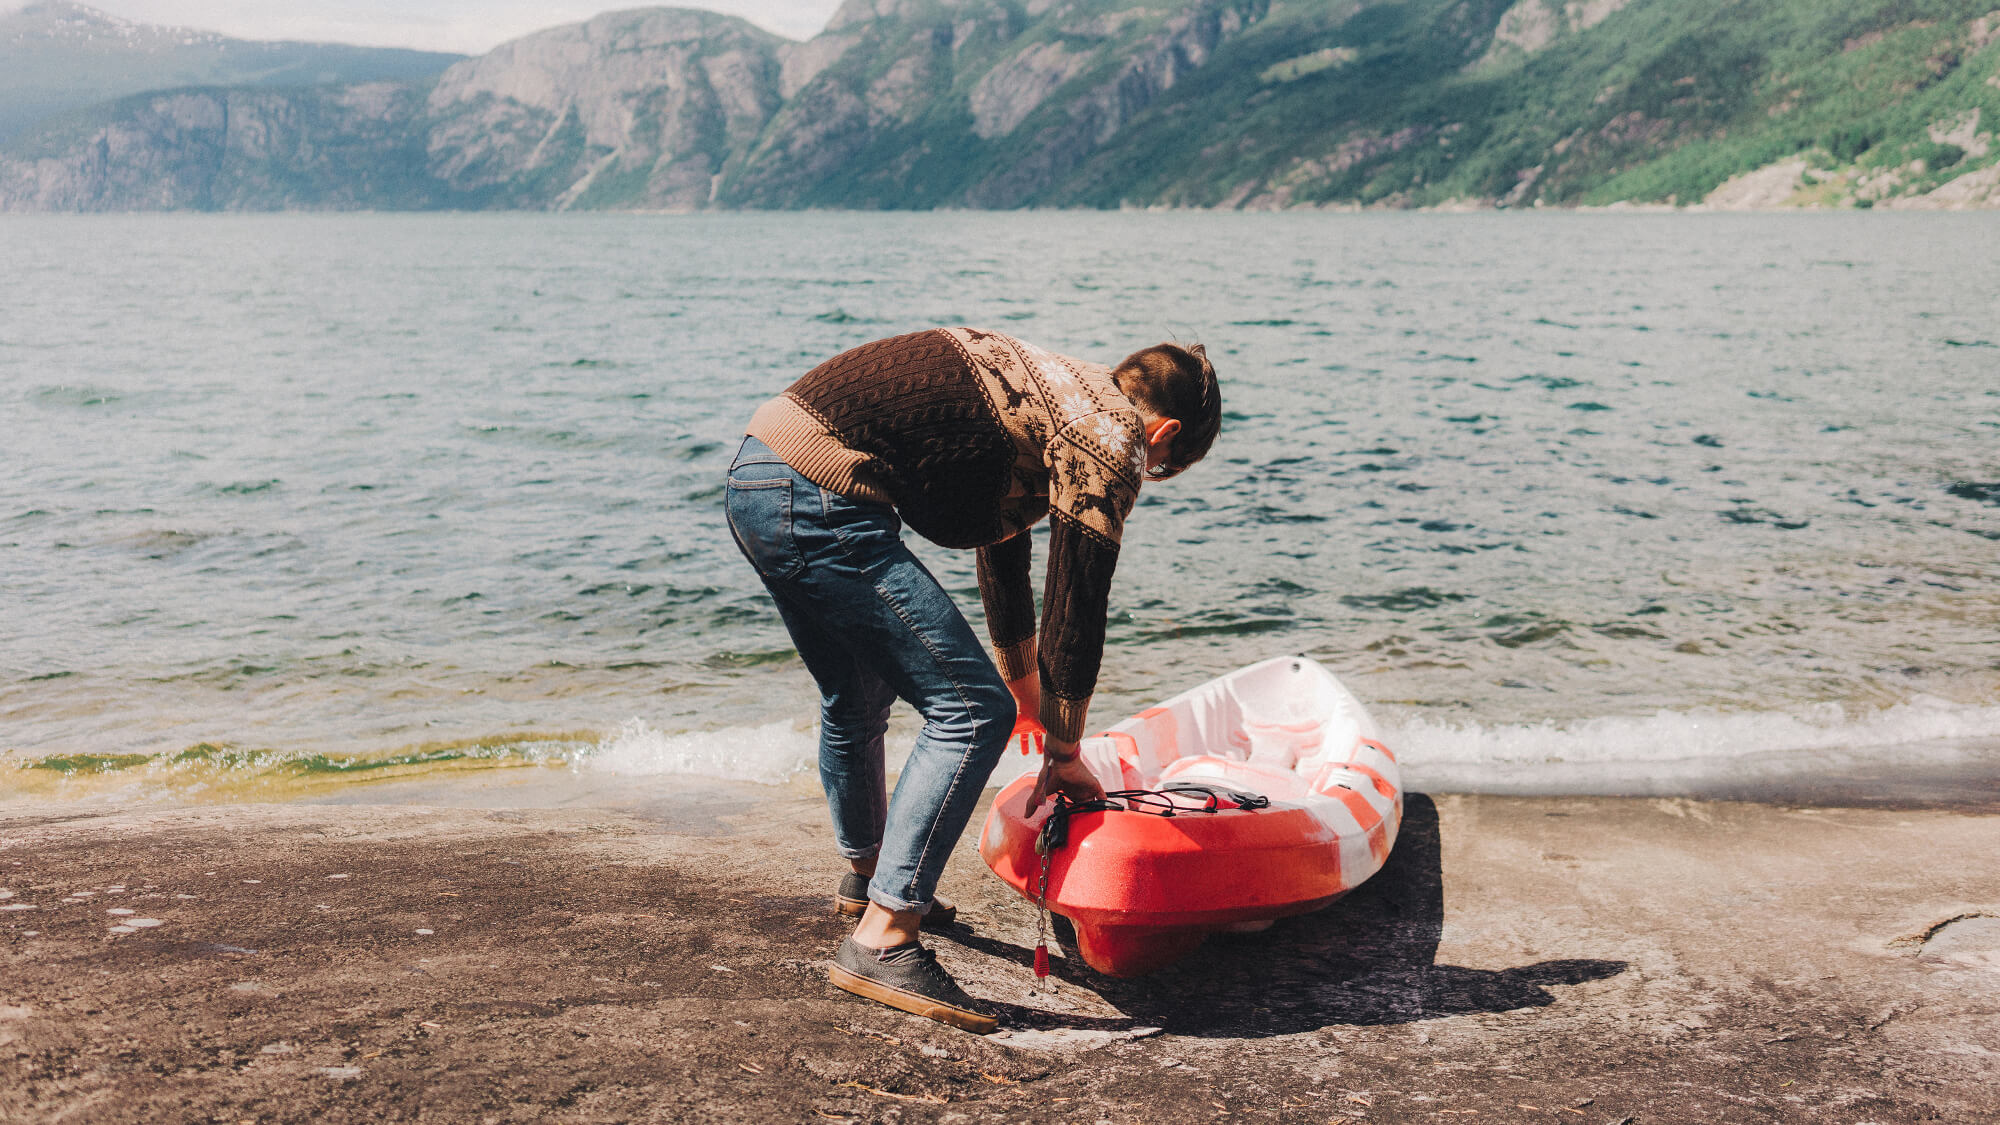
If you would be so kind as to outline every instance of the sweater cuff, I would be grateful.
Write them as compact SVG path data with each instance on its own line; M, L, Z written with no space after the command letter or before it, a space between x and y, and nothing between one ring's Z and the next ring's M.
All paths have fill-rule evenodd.
M1072 700L1064 699L1048 694L1045 685L1041 713L1042 723L1051 737L1071 742L1079 742L1082 738L1090 699Z
M1003 648L995 648L995 658L996 664L1004 680L1011 684L1037 672L1037 660L1036 655L1037 639L1032 635L1024 640Z

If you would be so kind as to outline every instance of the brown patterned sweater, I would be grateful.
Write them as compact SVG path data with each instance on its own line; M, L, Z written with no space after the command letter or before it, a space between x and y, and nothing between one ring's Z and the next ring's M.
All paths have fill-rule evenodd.
M1124 521L1137 498L1145 456L1141 414L1116 386L1107 367L1057 355L1007 336L964 328L920 332L863 345L823 363L757 411L747 430L813 482L850 498L892 503L911 529L944 547L978 549L978 577L999 669L1010 682L1028 674L1035 653L1042 689L1042 721L1054 736L1079 739L1101 660L1109 594ZM1046 514L1052 519L1039 642L1032 585L1030 527Z

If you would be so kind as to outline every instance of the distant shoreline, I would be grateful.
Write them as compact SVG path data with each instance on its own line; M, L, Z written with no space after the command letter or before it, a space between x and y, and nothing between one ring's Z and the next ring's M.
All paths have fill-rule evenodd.
M1761 0L1719 8L1646 0L1517 0L1470 10L1454 0L1414 0L1395 8L1173 0L1105 8L847 4L809 41L790 40L731 15L676 8L626 9L524 35L472 58L313 44L244 43L108 19L82 6L50 1L0 18L0 89L14 109L0 121L0 208L45 210L302 208L699 209L706 207L1118 205L1126 200L1279 209L1303 200L1446 209L1645 200L1734 210L1822 206L2000 207L2000 20L1983 0L1934 4L1925 20L1886 0L1834 7Z
M392 217L457 216L668 217L818 215L861 216L925 215L1230 215L1261 216L1296 215L1683 215L1972 214L2000 213L2000 201L1977 206L1953 207L1890 205L1873 208L1819 206L1739 208L1643 203L1532 207L1446 204L1413 208L1349 205L1297 205L1281 208L1123 207L1119 208L1051 207L993 209L944 207L893 209L860 208L547 210L543 209L324 209L308 208L273 210L0 210L0 218L61 216L78 218L168 216L240 217L277 216L388 216Z

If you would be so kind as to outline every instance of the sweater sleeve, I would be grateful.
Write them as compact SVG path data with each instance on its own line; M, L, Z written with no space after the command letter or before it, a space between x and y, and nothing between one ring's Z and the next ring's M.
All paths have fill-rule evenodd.
M1024 530L999 543L977 550L977 578L986 614L988 634L994 646L996 662L1004 678L1011 683L1027 675L1035 667L1032 657L1036 639L1036 611L1031 580L1032 544L1030 533Z
M1050 554L1045 582L1039 646L1043 722L1053 736L1073 741L1082 736L1102 657L1110 591L1124 522L1136 500L1144 451L1142 428L1135 412L1102 411L1074 420L1057 433L1050 446L1051 515Z

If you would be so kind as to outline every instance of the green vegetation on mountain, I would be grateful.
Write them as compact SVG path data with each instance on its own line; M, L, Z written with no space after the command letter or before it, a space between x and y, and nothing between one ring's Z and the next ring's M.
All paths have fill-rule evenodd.
M1213 61L1166 97L1059 192L1061 201L1101 206L1159 202L1195 206L1321 203L1439 205L1462 199L1524 203L1698 202L1733 177L1797 155L1854 195L1922 187L2000 160L1978 129L2000 118L2000 11L1984 14L1992 0L1734 0L1638 0L1533 51L1489 53L1502 5L1416 0L1367 6L1348 19L1334 7L1290 5L1218 51ZM1287 81L1283 67L1336 57L1348 59ZM1956 128L1967 143L1946 146L1931 135Z
M1500 206L1702 203L1731 206L2000 206L2000 0L1239 0L849 0L819 37L796 45L715 14L653 10L618 13L520 40L395 97L300 96L295 110L229 90L146 95L53 126L0 161L0 207L298 207L746 208ZM246 108L268 126L252 142L202 129L213 115L175 97ZM114 134L129 158L166 171L166 181L123 175L94 156Z
M1663 23L1636 29L1640 34L1676 34L1679 48L1660 63L1688 62L1695 81L1686 101L1661 96L1667 90L1682 91L1686 77L1670 78L1659 68L1632 76L1618 100L1659 120L1672 121L1681 144L1657 158L1624 167L1603 167L1601 182L1588 182L1589 166L1565 186L1566 197L1594 203L1625 199L1696 201L1731 177L1797 154L1866 203L1898 190L1919 192L2000 159L1978 126L2000 124L2000 9L1980 15L1981 3L1899 0L1826 5L1804 0L1789 0L1766 11L1717 15L1692 28ZM1611 64L1602 46L1594 44L1577 62ZM1968 147L1941 142L1936 135L1956 132Z

